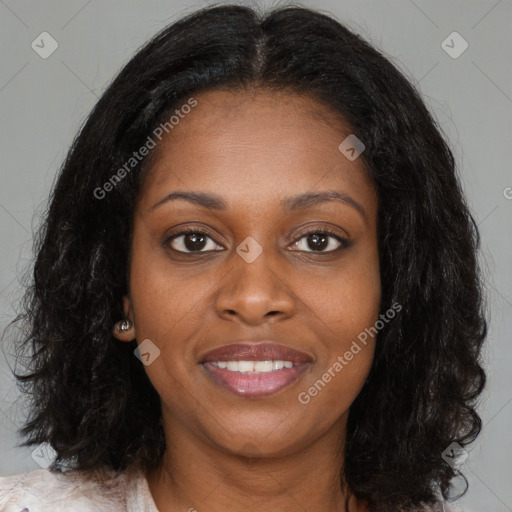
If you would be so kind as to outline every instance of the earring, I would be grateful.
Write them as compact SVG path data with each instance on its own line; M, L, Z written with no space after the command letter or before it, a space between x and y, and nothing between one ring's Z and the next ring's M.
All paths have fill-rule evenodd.
M118 331L123 332L125 332L131 329L132 327L132 323L127 319L123 319L122 321L118 322L117 327Z

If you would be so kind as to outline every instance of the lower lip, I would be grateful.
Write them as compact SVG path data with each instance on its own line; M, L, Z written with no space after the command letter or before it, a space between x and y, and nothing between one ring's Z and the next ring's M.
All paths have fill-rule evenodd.
M249 398L255 398L269 396L273 395L286 388L298 380L303 373L307 370L309 363L299 365L270 372L255 374L245 374L222 369L207 362L202 365L206 372L214 381L233 393L237 395Z

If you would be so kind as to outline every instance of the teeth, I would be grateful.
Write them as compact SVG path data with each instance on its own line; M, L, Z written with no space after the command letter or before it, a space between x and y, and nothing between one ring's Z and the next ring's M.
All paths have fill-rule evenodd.
M220 368L235 372L244 373L266 373L283 369L284 368L291 368L295 365L291 361L275 360L267 360L263 361L227 361L211 362L211 364Z
M281 370L284 366L284 361L278 360L272 362L273 368L273 370Z
M228 361L227 364L227 369L230 371L238 371L239 366L237 361Z
M255 362L251 361L238 361L238 366L235 371L238 371L242 373L252 372L255 371ZM229 368L229 363L228 366Z

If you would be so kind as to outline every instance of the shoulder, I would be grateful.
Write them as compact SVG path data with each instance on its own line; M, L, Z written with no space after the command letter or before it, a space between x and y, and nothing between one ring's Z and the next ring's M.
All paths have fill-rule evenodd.
M0 512L59 512L69 511L71 503L73 512L85 512L102 510L104 512L120 512L126 510L129 498L138 499L134 495L140 486L141 474L138 469L131 469L125 472L117 473L109 468L102 469L85 471L69 470L64 472L48 469L42 469L5 477L0 477Z

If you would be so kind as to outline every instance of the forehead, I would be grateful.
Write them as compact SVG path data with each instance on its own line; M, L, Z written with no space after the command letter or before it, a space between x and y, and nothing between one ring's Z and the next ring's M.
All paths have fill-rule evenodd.
M304 189L326 186L330 188L339 186L363 193L372 184L362 158L350 162L337 147L352 131L338 112L311 97L290 92L262 90L221 90L217 89L194 95L197 105L187 111L157 145L144 190L144 196L162 193L173 187L208 190L244 198L262 193L268 196L280 191Z
M159 145L160 150L189 138L192 132L203 135L208 134L209 138L230 136L234 131L240 139L245 136L260 137L265 134L269 135L286 128L284 135L296 134L301 131L313 140L323 141L320 131L330 129L338 132L338 137L341 132L350 133L350 129L340 114L325 104L308 95L295 93L291 91L274 91L267 89L214 89L194 95L197 105L186 115L182 115L178 123L165 135ZM251 123L250 130L238 131L234 130L248 124ZM181 109L179 104L175 110ZM184 98L182 105L186 103Z

